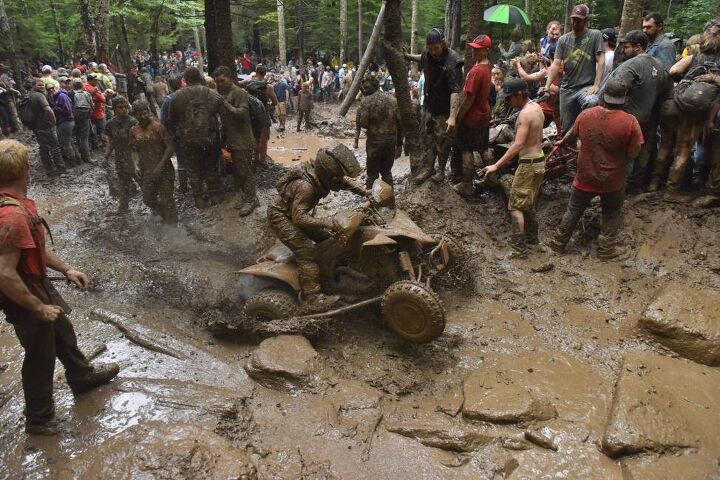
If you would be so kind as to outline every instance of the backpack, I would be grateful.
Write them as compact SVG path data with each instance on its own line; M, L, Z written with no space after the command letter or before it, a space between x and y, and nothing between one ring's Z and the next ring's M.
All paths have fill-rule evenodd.
M28 94L23 95L19 102L19 117L23 125L30 129L34 129L36 125L37 120L36 115L31 105L31 101L30 97L31 93L26 93Z
M258 99L264 104L262 105L267 105L269 100L267 94L267 81L253 80L247 85L246 89L249 94Z
M73 100L74 107L73 108L73 114L75 118L84 118L88 116L93 108L93 103L92 98L88 92L84 91L74 91Z
M213 133L211 129L211 115L208 108L209 98L209 90L206 90L204 95L199 95L189 96L187 107L185 111L183 129L183 139L186 144L193 147L201 148L206 147L212 143Z
M259 99L252 95L248 95L248 102L251 124L253 135L256 139L260 138L263 128L267 122L267 115L265 107Z
M696 56L697 62L686 74L676 87L674 93L674 98L680 109L684 112L699 114L707 113L715 100L720 94L720 89L717 85L703 82L697 82L693 80L701 75L708 73L716 74L720 73L720 59L716 56L709 56L704 54L700 54Z

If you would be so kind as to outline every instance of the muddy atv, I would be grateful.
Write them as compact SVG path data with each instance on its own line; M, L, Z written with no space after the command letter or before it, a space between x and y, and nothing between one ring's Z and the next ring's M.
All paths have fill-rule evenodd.
M462 263L462 250L457 242L443 234L428 235L419 228L404 211L396 210L393 218L387 221L374 209L367 208L360 211L344 211L334 216L344 233L339 239L331 238L317 243L321 282L324 293L340 296L340 301L324 311L309 313L302 302L298 268L292 252L279 242L261 257L256 264L243 269L239 273L272 280L273 286L254 295L247 300L244 311L247 322L267 322L303 318L336 318L351 312L378 305L386 323L397 335L416 343L426 343L438 338L445 329L446 314L443 304L431 285L433 279Z

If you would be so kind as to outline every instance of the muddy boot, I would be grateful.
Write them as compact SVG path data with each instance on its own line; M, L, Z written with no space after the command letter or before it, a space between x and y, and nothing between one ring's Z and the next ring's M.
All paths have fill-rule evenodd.
M471 197L474 193L474 188L471 182L460 181L462 182L453 185L453 189L460 195L464 197Z
M622 256L624 254L623 250L617 247L616 242L616 236L609 237L611 236L600 235L598 238L597 257L601 260L606 260L615 259Z
M653 176L646 190L648 192L656 192L660 189L661 183L662 182L661 178L657 176Z
M692 202L692 206L698 208L710 208L716 206L720 204L720 196L712 195L705 195L696 199Z
M63 174L66 170L66 165L63 159L61 151L59 148L54 149L50 150L50 154L51 160L58 174Z
M178 171L178 191L179 193L184 194L188 192L188 180L187 173L185 169L181 169L179 170Z
M539 238L538 231L539 227L537 222L533 215L526 215L525 224L525 238L526 244L531 245L539 245Z
M255 209L260 206L259 200L256 196L252 201L248 202L247 201L243 204L241 208L235 207L239 210L238 214L242 217L246 216L252 213Z
M528 252L528 248L526 242L524 232L519 234L512 234L510 242L511 251L510 258L525 258Z
M668 188L663 197L665 201L672 203L679 203L684 204L688 203L692 201L692 196L682 193L680 190Z
M224 200L224 195L221 193L211 193L209 197L209 203L210 205L215 206L221 204Z
M92 389L96 387L108 383L119 374L119 365L116 363L110 363L106 364L93 366L93 371L79 376L69 376L66 374L67 381L74 394L81 393Z
M431 170L426 170L422 171L414 178L413 183L417 186L421 185L426 181L433 176L434 172L434 169L429 169Z
M32 435L38 435L51 436L59 434L59 426L56 420L54 418L42 424L30 423L26 422L25 427L25 432Z
M431 178L433 182L438 184L443 182L445 179L445 172L443 171L437 171Z

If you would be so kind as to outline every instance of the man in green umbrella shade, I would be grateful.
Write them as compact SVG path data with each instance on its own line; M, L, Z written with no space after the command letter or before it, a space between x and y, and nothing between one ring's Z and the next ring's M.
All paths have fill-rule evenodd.
M562 118L562 132L569 131L581 111L597 104L597 93L601 82L604 70L603 36L600 31L587 28L589 9L587 5L581 4L574 7L571 14L572 26L572 31L565 34L560 38L544 89L548 91L563 67L560 94L560 114Z

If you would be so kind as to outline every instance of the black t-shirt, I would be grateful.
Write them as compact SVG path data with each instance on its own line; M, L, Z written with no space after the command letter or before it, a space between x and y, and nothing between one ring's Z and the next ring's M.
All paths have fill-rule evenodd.
M425 91L424 108L434 115L449 115L450 111L450 98L453 93L461 93L463 85L463 71L462 73L463 62L457 53L451 49L447 49L443 56L438 59L434 59L426 52L422 58L422 65L425 77Z
M54 124L50 122L45 111L45 107L49 107L48 101L45 95L39 92L33 91L29 94L30 108L33 112L35 123L35 130L46 130L54 127Z

